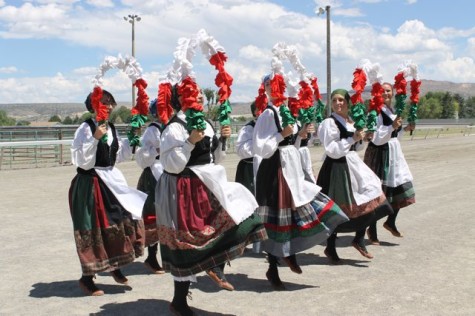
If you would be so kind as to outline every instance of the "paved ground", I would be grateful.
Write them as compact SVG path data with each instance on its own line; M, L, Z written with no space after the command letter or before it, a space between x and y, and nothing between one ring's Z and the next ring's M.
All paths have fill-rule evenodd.
M236 287L235 292L220 290L204 275L198 276L198 282L193 288L191 305L199 315L458 315L475 315L475 221L473 216L475 197L475 137L454 136L436 139L404 141L403 147L415 179L417 203L401 211L397 224L405 238L394 238L378 224L382 246L368 246L375 258L370 261L359 255L351 246L351 234L342 234L338 240L339 256L346 259L343 265L331 266L323 255L323 246L317 246L297 257L305 272L300 275L293 274L286 266L279 269L288 290L284 292L273 292L264 276L267 266L263 257L249 253L233 262L227 269L228 278ZM107 294L101 297L87 297L82 294L77 282L81 273L75 248L67 201L67 190L75 171L72 166L40 169L0 171L1 210L2 227L0 231L1 248L0 257L0 315L169 315L168 304L173 294L173 281L169 274L158 276L148 274L142 263L143 257L123 269L132 287L119 286L108 274L99 275L95 281ZM131 185L135 185L140 171L133 161L119 165ZM315 146L312 150L315 170L320 170L322 149ZM231 154L226 163L230 175L234 175L237 158Z

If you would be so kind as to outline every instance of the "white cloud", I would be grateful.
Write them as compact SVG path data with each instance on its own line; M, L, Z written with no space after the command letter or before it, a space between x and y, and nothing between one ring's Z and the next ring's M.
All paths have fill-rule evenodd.
M131 48L131 25L122 19L129 14L139 14L142 19L135 27L136 47L138 59L144 69L144 77L149 83L148 92L151 97L156 96L158 77L166 72L171 65L176 44L179 37L192 35L204 27L225 49L229 59L225 68L234 78L231 102L251 101L256 95L262 75L269 73L272 47L279 40L296 46L306 68L319 78L321 92L326 92L326 22L324 17L315 15L311 16L285 11L281 6L263 1L241 0L198 0L178 1L155 0L149 1L125 0L113 10L98 10L86 11L88 7L72 1L44 1L25 3L17 8L12 6L0 7L0 21L6 26L0 29L0 38L50 38L62 40L78 47L97 47L97 55L113 55L129 53ZM380 63L385 80L392 81L400 63L410 58L419 64L421 78L454 81L473 81L473 57L475 53L475 28L461 30L447 27L439 30L429 28L423 21L415 20L405 21L396 29L387 26L377 28L367 23L352 24L351 17L340 21L336 19L332 21L331 39L332 55L332 87L350 87L353 70L363 57ZM57 69L62 73L50 78L39 76L0 80L0 86L9 85L10 91L0 90L1 102L11 102L28 94L40 102L82 102L92 87L91 81L100 63L96 59L76 69ZM119 73L111 72L105 76L105 88L113 92L117 100L130 100L130 80ZM215 71L198 51L193 60L194 69L200 86L214 88ZM315 1L316 6L332 5L332 15L362 16L363 12L343 6L341 1ZM284 65L286 71L292 70L287 61ZM366 3L373 0L359 0Z
M4 0L0 0L0 7L1 7L5 5L5 1Z
M13 66L8 66L10 67L0 67L0 74L11 74L19 72L17 68Z
M86 2L90 5L95 6L93 7L106 8L110 8L114 7L114 5L113 1L109 0L87 0Z
M410 5L417 3L418 0L406 0L406 3Z

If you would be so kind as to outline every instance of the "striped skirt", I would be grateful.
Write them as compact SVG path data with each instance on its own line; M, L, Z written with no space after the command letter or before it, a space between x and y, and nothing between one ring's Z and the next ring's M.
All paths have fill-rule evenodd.
M261 220L255 213L237 225L212 193L192 171L186 169L186 174L175 175L164 172L160 178L156 190L156 203L157 221L161 255L164 269L177 277L184 277L196 274L236 258L242 255L246 246L253 243L267 238L266 232Z
M349 220L336 203L326 195L320 192L308 203L298 207L294 207L291 193L283 174L278 152L272 157L261 162L256 180L256 195L259 206L258 213L264 223L269 239L261 243L261 249L279 257L286 257L308 249L324 242L338 225Z
M376 174L382 181L387 180L390 166L389 161L389 148L388 144L377 146L370 142L365 152L364 161ZM415 203L415 191L412 182L409 181L396 187L390 187L383 185L382 188L388 201L394 209L399 209Z
M101 272L114 270L134 261L136 257L143 255L144 245L144 230L143 221L134 221L132 217L118 201L105 184L99 177L92 172L88 174L79 173L73 178L69 191L69 206L74 228L74 236L78 255L80 260L83 275L92 275Z

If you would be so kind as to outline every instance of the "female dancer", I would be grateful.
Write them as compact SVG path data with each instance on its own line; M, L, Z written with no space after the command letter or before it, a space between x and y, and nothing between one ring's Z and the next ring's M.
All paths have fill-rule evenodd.
M395 115L391 105L393 94L393 86L389 83L383 83L382 86L384 91L382 95L384 100L384 106L378 116L376 130L371 136L371 142L369 143L364 156L364 161L378 176L381 180L383 190L395 213L389 215L383 226L386 229L395 237L401 237L403 236L396 227L396 218L400 209L415 203L415 193L413 185L413 178L404 156L399 139L403 136L403 131L410 131L414 129L414 126L410 124L402 129L402 118ZM369 226L367 233L370 242L374 244L379 244L376 225L376 222Z
M107 271L111 273L115 281L121 284L127 284L128 280L121 272L120 267L124 266L143 254L144 240L144 227L141 219L142 209L146 198L146 194L128 186L123 175L114 165L131 157L132 151L127 141L122 141L112 123L98 123L94 117L83 122L76 131L71 149L72 162L77 168L77 174L72 181L69 191L69 201L71 216L73 221L75 242L82 269L82 276L79 282L81 288L87 295L98 296L105 294L102 290L98 289L93 280L96 273ZM102 89L102 96L100 100L110 114L116 103L111 93ZM88 110L94 113L91 93L87 98L85 103Z
M259 96L256 100L270 100L269 104L265 101L258 104L260 110L263 102L263 111L259 116L254 131L253 144L257 174L256 179L256 196L259 206L259 214L263 219L269 239L261 243L262 249L268 253L269 268L265 275L275 290L284 290L285 286L280 279L277 267L278 258L283 258L292 271L300 274L302 271L296 260L296 254L319 244L328 237L336 226L348 220L337 205L328 197L320 192L320 187L305 179L299 153L297 147L300 142L296 125L289 124L283 128L283 120L279 107L283 105L283 82L282 75L273 73L264 77ZM306 137L308 131L302 130L300 136Z
M360 141L366 136L363 130L355 130L354 123L349 116L350 97L347 91L343 89L335 89L331 95L332 115L320 124L318 134L325 151L325 159L318 176L316 183L322 187L322 192L329 195L342 209L351 221L339 225L328 239L324 254L334 263L341 261L337 254L335 242L337 237L337 232L356 232L352 245L365 257L370 259L374 257L367 251L364 240L365 228L383 212L386 216L390 208L382 191L378 177L366 166L355 151L362 149L363 145ZM378 214L375 213L378 207Z
M165 272L161 267L157 260L158 234L156 223L155 206L155 189L157 181L163 173L163 168L159 160L160 154L160 138L163 125L159 122L159 118L156 106L156 98L150 103L149 112L156 120L147 127L141 138L141 146L136 150L135 157L137 163L143 170L137 185L137 189L147 194L147 198L144 205L142 216L144 221L145 231L145 245L148 250L148 256L143 263L155 274L164 274Z

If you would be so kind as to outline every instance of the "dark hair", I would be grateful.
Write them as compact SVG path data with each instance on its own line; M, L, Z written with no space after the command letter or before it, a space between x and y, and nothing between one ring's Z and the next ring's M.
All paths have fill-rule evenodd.
M117 104L112 94L106 90L103 90L103 95L101 99L101 102L104 104L110 104L115 106ZM89 93L85 101L85 104L87 109L90 113L94 113L94 110L92 106L92 99L91 101L92 96L92 92L90 93Z
M179 99L178 88L178 84L174 84L172 88L171 103L172 108L176 111L180 111L181 107L181 105Z

